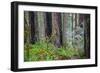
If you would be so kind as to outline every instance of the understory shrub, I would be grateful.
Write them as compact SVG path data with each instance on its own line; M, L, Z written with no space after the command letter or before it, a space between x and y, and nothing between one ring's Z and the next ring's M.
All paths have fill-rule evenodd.
M24 60L27 61L43 61L58 60L73 59L80 59L85 58L84 51L83 51L80 49L70 47L66 47L66 48L62 46L59 48L54 46L52 43L43 41L39 41L34 44L25 44L24 49Z

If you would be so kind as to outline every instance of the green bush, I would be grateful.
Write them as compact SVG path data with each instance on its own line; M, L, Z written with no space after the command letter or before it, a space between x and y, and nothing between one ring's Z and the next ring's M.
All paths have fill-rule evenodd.
M34 44L25 44L24 47L25 51L24 52L24 60L27 61L43 61L58 60L73 59L84 58L85 56L84 57L84 52L81 50L73 48L74 47L69 47L69 46L65 48L64 46L63 48L63 46L59 48L55 47L52 43L44 41L39 41Z

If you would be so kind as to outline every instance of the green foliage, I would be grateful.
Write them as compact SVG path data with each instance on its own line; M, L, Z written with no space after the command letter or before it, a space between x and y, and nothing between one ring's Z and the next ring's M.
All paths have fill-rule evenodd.
M29 51L32 47L33 46L29 43L25 43L24 48L24 59L25 61L29 61L30 55L29 57L30 51Z
M25 61L43 61L58 60L71 59L76 58L74 59L79 58L83 58L84 56L84 52L83 52L80 50L73 48L71 47L73 46L68 46L67 48L63 47L63 46L59 48L56 47L51 43L44 40L40 40L42 41L39 41L32 45L33 44L25 44L25 45L24 49L25 47L24 55Z
M74 49L69 49L71 48L67 49L59 49L58 54L63 57L68 59L78 54L77 53Z

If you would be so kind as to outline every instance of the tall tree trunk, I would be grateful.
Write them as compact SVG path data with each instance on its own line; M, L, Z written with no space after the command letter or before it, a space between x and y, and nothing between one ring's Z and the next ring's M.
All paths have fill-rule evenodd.
M34 21L35 31L34 31L35 33L34 38L35 42L38 41L39 41L39 34L38 23L38 19L37 14L38 16L37 12L34 12Z
M36 40L34 39L36 39L35 36L35 32L36 28L35 27L35 23L34 19L35 15L34 12L30 12L30 18L31 30L31 43L34 44Z
M73 24L72 13L69 13L68 19L67 32L67 37L68 45L71 49L72 47L72 41L73 39L72 34L73 30L72 32L73 28Z
M38 21L38 25L39 35L39 39L41 40L45 38L45 29L46 21L46 17L44 12L37 12Z
M80 31L79 35L81 36L80 43L80 47L84 52L84 44L85 46L84 41L84 33L85 35L84 30L85 30L84 25L85 25L84 14L80 14L79 20L79 24L80 30L78 31Z
M65 47L71 47L72 45L72 38L73 40L72 35L72 14L70 13L63 13L62 15L61 13L62 23L62 42Z
M72 30L72 38L73 40L72 43L74 49L74 44L75 40L74 42L75 36L75 27L76 23L75 18L75 13L73 13L72 16L73 20L72 18L72 25L73 23Z
M25 40L27 41L24 41L24 45L26 46L24 46L27 54L26 53L27 57L27 60L30 60L29 55L30 43L31 38L30 40L31 36L31 30L30 17L30 13L26 11L24 13L25 18L24 16L24 22L25 20L24 25L24 40Z
M58 21L59 18L58 13L52 13L52 34L51 38L52 36L52 41L56 47L60 47L60 32L59 25L60 25Z
M67 33L66 35L67 30L67 26L66 23L67 25L67 20L68 14L66 13L67 14L63 13L61 14L62 24L62 44L65 45L66 45L67 39ZM66 20L65 21L65 19L66 19Z
M80 43L81 45L80 40L81 36L80 35L80 28L79 23L80 19L79 21L80 17L79 19L80 15L78 14L76 14L74 15L75 19L74 23L75 23L74 31L73 35L74 33L73 38L74 38L73 43L74 48L79 49L80 49Z
M45 31L46 37L49 37L50 39L52 32L52 16L50 12L46 12L46 27Z
M46 14L43 12L34 12L34 19L35 29L36 27L35 32L35 38L38 40L36 41L43 40L45 37L45 31L46 19Z
M30 34L31 36L30 31L31 33L30 29L31 31L30 20L29 22L30 19L29 12L25 11L24 15L25 13L25 19L24 17L25 21L24 25L25 29L25 36L24 34L26 41L26 43L30 43Z

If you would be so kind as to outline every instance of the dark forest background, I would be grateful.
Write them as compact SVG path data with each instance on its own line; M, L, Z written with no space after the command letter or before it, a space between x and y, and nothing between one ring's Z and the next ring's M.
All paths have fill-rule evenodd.
M33 61L50 60L68 59L75 59L90 58L90 14L86 14L72 13L48 12L24 11L24 51L25 49L24 57L25 61ZM54 54L51 54L52 53Z

